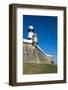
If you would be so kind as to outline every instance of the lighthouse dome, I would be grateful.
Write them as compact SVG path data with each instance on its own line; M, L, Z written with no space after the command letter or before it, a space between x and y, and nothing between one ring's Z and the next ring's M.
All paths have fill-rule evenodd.
M31 25L30 24L29 29L33 29L32 30L35 28Z

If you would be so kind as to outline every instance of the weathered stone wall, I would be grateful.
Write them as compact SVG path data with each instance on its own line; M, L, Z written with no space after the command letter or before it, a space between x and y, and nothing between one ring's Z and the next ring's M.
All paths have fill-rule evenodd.
M53 63L54 60L55 59L44 55L41 51L42 50L38 50L40 49L36 47L36 49L32 44L28 43L23 43L23 59L24 63L34 63L41 64L39 63L46 64L51 64L52 63L53 65L54 61Z

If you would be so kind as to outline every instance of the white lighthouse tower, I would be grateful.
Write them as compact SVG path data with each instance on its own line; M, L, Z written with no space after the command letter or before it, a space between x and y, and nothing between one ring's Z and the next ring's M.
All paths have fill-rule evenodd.
M32 40L34 34L33 30L34 28L31 24L28 28L28 39L31 40Z
M36 32L34 32L34 28L31 24L28 28L28 40L33 42L32 43L33 46L37 46L38 42L38 40Z

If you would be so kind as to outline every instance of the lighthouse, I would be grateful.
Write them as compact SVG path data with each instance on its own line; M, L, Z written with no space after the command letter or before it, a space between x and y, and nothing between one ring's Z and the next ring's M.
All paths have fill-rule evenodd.
M34 31L34 28L31 24L28 28L28 39L31 40L32 40L32 38L34 34L33 29Z
M28 28L28 40L31 40L32 42L33 47L34 46L37 46L38 42L37 34L34 30L34 28L31 24Z

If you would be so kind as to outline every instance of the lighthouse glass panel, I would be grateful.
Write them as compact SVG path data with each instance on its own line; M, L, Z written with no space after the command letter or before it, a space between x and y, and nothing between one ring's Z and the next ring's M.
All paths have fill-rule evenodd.
M23 22L23 32L22 36L23 42L23 74L42 74L53 73L57 73L57 61L58 63L57 58L57 16L41 16L35 15L37 16L33 15L24 15L22 16L23 20L22 18Z

